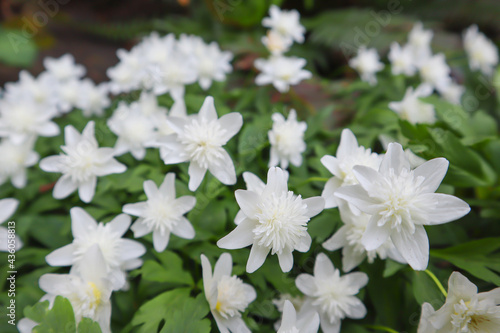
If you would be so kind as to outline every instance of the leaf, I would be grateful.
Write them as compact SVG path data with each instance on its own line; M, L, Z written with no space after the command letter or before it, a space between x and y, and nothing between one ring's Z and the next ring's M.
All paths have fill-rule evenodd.
M415 299L420 306L425 302L431 303L435 306L439 303L443 304L444 300L443 295L432 279L423 271L413 271L411 274L412 288Z
M75 332L76 328L75 321L75 316L71 304L69 300L61 296L56 296L53 307L46 314L42 322L37 326L33 330L34 333L48 333L71 332Z
M481 279L494 284L500 286L500 255L497 251L500 249L500 238L483 238L485 239L476 240L441 250L431 250L430 253L432 257L443 259Z
M398 262L388 259L386 259L385 263L385 267L383 273L383 277L386 278L387 278L395 274L399 271L407 267L407 265L402 264Z
M48 301L39 302L32 306L27 306L24 310L24 316L38 323L42 322L48 310L49 305L49 301L47 300Z
M176 307L170 314L169 318L165 320L165 325L161 331L161 333L188 333L192 332L207 333L211 331L211 323L209 319L203 319L209 312L209 308L208 303L203 293L200 293L195 299L191 298L186 299L184 303Z
M146 280L150 281L168 283L176 285L184 285L191 286L195 284L190 274L183 269L182 264L182 260L176 253L169 251L165 251L161 253L155 253L161 263L161 264L154 260L147 260L140 270L142 277Z
M79 323L77 329L77 333L102 333L99 323L96 322L89 318L82 318L82 319Z
M31 66L35 59L37 54L37 48L35 43L27 33L21 30L0 28L0 61L10 66L27 67Z

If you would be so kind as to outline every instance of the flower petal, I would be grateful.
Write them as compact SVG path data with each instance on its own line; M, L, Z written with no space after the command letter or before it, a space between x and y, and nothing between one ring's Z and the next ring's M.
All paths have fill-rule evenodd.
M281 168L277 167L271 167L268 172L267 179L267 184L262 194L264 198L273 193L281 194L280 193L288 191L288 183L287 185L288 177L288 173L284 172Z
M89 232L97 228L97 223L94 218L83 209L79 207L75 207L70 210L72 234L74 238L83 238L87 236Z
M246 247L253 244L254 238L253 230L255 227L255 222L249 219L245 219L232 231L227 235L221 239L217 243L217 247L225 249L238 249Z
M170 236L170 232L161 233L159 230L154 230L153 233L153 243L155 251L160 253L164 251L166 248L168 244Z
M441 183L447 172L449 164L448 160L444 158L436 158L422 164L414 170L414 177L419 177L420 176L426 178L420 187L425 188L425 192L430 193L434 193L437 189Z
M220 153L222 155L217 164L211 162L208 167L210 172L222 183L226 185L234 185L236 182L236 177L235 168L232 160L227 151L221 149Z
M61 172L62 163L61 160L61 156L59 155L55 155L53 156L49 156L44 158L40 161L39 165L42 170L46 172Z
M186 239L190 239L194 238L195 234L195 231L192 225L187 218L181 216L179 221L172 230L172 233L177 236Z
M144 245L137 241L129 239L123 238L125 239L121 239L120 247L119 256L122 261L125 261L137 258L143 255L146 251L146 249Z
M55 199L63 199L67 197L72 193L78 188L78 184L77 183L72 181L71 177L65 175L60 178L59 179L56 183L53 190L53 195Z
M398 143L391 142L393 143L389 143L387 151L382 160L379 170L383 175L388 174L390 169L393 169L396 175L399 175L403 169L410 170L410 164L408 159L404 152L402 146Z
M139 217L132 225L130 229L133 231L134 235L135 238L139 238L145 235L150 233L152 230L144 221L144 219L140 218Z
M217 119L217 114L214 103L214 98L211 96L207 96L205 99L203 104L198 114L199 119L201 119L207 122Z
M349 297L349 305L346 309L346 317L354 319L361 319L365 317L367 313L367 310L363 303L358 298L354 297Z
M233 264L231 255L229 253L225 252L225 253L221 254L215 265L213 274L213 278L216 282L221 280L222 276L231 276Z
M311 236L307 233L304 236L299 239L299 243L295 245L295 250L296 250L303 253L308 251L309 250L311 246L312 240Z
M238 204L245 215L250 218L254 218L255 215L258 211L258 205L261 199L261 197L255 192L247 190L235 190L235 197Z
M315 216L319 214L324 208L325 204L325 201L323 197L317 196L318 197L314 197L308 198L303 200L303 203L307 205L307 211L304 215L310 218Z
M345 246L342 251L342 267L344 272L349 272L353 269L361 264L366 257L366 252L364 252L356 251L354 247L352 246Z
M19 202L17 199L11 198L7 198L5 199L1 199L0 202L0 224L4 222L13 215L16 210L18 206Z
M261 245L254 244L251 249L249 257L247 263L246 270L248 273L252 273L262 266L270 250L268 248L260 246Z
M237 112L232 112L221 117L218 121L222 129L226 131L221 135L221 140L223 140L224 144L228 141L235 135L239 132L243 124L243 119L241 114Z
M193 196L183 196L176 199L175 200L175 206L178 211L182 214L184 214L192 210L196 204L196 198Z
M346 201L365 213L372 215L378 214L379 210L377 206L377 201L370 197L366 191L359 185L352 185L350 186L344 186L340 188L335 192L335 196Z
M348 226L344 225L330 238L321 245L326 249L330 251L334 251L339 249L347 245L348 243L347 236Z
M335 268L333 264L326 254L322 253L319 253L316 258L314 266L314 276L315 278L324 279L328 279L332 278L335 273Z
M378 248L384 243L385 243L390 236L392 231L391 226L387 223L381 226L378 226L378 221L380 217L375 215L371 217L371 218L361 239L361 242L368 252L369 251L375 250Z
M466 215L470 212L470 206L464 201L454 196L440 193L428 193L420 195L424 202L430 203L426 207L427 211L426 211L428 220L424 225L433 225L445 223L456 220Z
M75 258L74 253L76 249L73 244L69 244L55 250L46 256L46 262L51 266L68 266L72 265Z
M288 251L284 250L280 255L278 252L278 256L279 264L283 272L288 272L292 269L293 265L293 256L292 251Z
M292 330L295 326L297 318L296 317L296 311L294 307L290 301L289 300L285 300L283 308L283 314L279 331L288 331L286 330L292 331Z
M176 194L175 187L175 173L169 172L165 177L163 182L162 183L159 188L159 192L169 197L170 198L175 198Z
M149 200L158 197L160 194L158 188L153 180L145 180L143 184L144 191L146 195Z
M346 281L346 284L353 288L358 289L358 290L362 288L367 285L368 281L368 275L362 272L353 272L355 273L350 273L345 275L341 277L341 279Z
M334 194L338 188L342 185L343 181L340 178L336 177L331 177L326 183L321 195L325 200L325 209L332 208L334 208L338 206L337 198Z
M97 177L93 176L95 177L91 177L91 179L85 182L80 184L78 188L78 193L81 200L86 203L89 203L92 199L95 194L95 190L97 181Z
M250 172L243 172L243 178L246 184L247 190L255 192L260 195L264 189L266 185L259 177L254 174Z
M207 169L202 167L198 165L198 163L191 161L191 162L188 169L188 173L190 177L188 186L190 191L194 191L198 188L202 181L204 177L207 170Z
M295 281L296 287L304 294L308 296L314 296L317 290L316 282L314 277L312 275L306 274L299 274Z
M123 207L123 212L130 215L137 216L143 216L147 207L147 202L139 202L137 203L125 204Z
M355 136L351 130L346 128L342 131L341 136L340 143L336 153L336 157L341 160L351 155L356 151L359 146L357 140Z
M402 228L400 232L396 232L391 235L391 238L395 246L399 252L408 263L414 270L424 270L427 268L429 257L429 243L425 228L421 225L415 225L415 231L412 235L407 228Z

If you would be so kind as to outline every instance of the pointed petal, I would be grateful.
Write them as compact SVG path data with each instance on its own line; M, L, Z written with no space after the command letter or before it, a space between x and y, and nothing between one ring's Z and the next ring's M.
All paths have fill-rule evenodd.
M377 201L370 197L361 185L353 185L349 186L344 186L340 188L335 192L335 196L346 201L365 213L372 215L378 214L379 210L377 206Z
M194 191L198 188L202 181L204 177L207 170L207 169L200 166L195 162L192 161L189 166L188 173L190 177L188 186L190 191Z
M307 233L304 236L299 239L299 243L295 245L295 250L296 250L303 253L308 251L309 250L311 246L312 240L311 236Z
M1 199L0 202L0 224L4 222L13 215L16 210L18 206L19 202L17 199L11 198L7 198L5 199Z
M317 289L315 278L311 275L302 273L296 279L295 283L297 288L304 294L308 296L312 296L316 293Z
M330 251L334 251L339 249L347 245L348 243L346 236L347 236L348 226L344 225L330 238L321 245L326 249Z
M316 258L314 268L314 276L315 278L324 279L328 279L332 277L335 273L335 268L333 264L326 254L322 253L319 253Z
M72 234L74 238L82 238L87 236L89 231L93 230L97 228L97 223L93 217L80 207L75 207L70 210L71 222Z
M238 204L245 215L250 218L253 218L258 211L258 205L260 201L260 197L257 193L247 190L235 190L235 197Z
M362 252L356 251L354 247L350 246L345 246L342 251L342 266L344 272L348 272L350 271L361 264L366 257L366 252Z
M339 146L336 154L337 158L342 159L343 159L351 155L355 152L358 147L358 143L356 138L352 131L349 129L344 129L341 134L341 137Z
M290 301L286 299L284 305L283 309L283 313L280 330L283 331L292 330L295 326L297 318L296 317L296 311L294 307Z
M69 266L73 264L75 248L74 244L69 244L55 250L46 256L46 262L51 266Z
M368 281L368 275L362 272L355 272L353 273L347 274L341 277L341 279L345 280L348 282L346 284L353 288L360 289L367 285Z
M412 235L406 228L402 228L400 232L392 233L391 238L399 252L408 263L414 270L424 270L427 268L429 257L429 243L425 228L421 225L415 225L415 231Z
M135 238L139 238L143 236L152 232L152 228L150 228L145 222L144 224L144 219L140 218L139 217L132 225L130 229L133 231L134 235Z
M143 255L146 251L146 249L144 245L137 241L125 238L121 240L120 249L120 254L119 256L122 261L126 261L137 258Z
M231 276L233 264L232 262L232 258L230 254L226 252L221 255L215 265L213 275L213 279L216 281L220 281L223 275L224 276Z
M239 132L243 124L243 119L241 114L237 112L232 112L221 117L218 121L222 128L225 131L221 138L225 143L231 139L235 135Z
M95 194L95 190L97 181L97 177L94 176L89 180L86 182L80 184L78 188L79 197L83 202L88 203L90 202Z
M139 202L137 203L133 203L124 205L123 208L123 212L130 215L137 216L141 216L144 214L147 207L147 202Z
M219 159L217 164L209 164L209 171L222 183L226 185L234 185L236 182L236 177L235 168L232 160L227 151L221 150L222 157Z
M243 220L247 218L247 217L242 210L239 210L235 217L234 222L237 225L239 225Z
M246 247L253 244L254 238L253 230L255 227L255 222L249 219L245 219L232 231L227 235L221 239L217 243L217 247L225 249L238 249Z
M172 233L177 236L186 239L190 239L194 238L195 234L195 231L191 223L185 217L181 217L180 220L176 226L172 229Z
M382 160L379 171L384 175L389 173L389 169L394 169L395 174L400 174L403 169L410 170L410 164L408 159L404 152L402 146L398 143L389 143L387 151Z
M421 186L425 188L425 192L430 193L434 193L437 189L445 176L448 169L449 163L445 158L436 158L422 164L414 170L414 176L417 177L421 176L425 178L425 179Z
M315 216L319 214L324 208L325 204L325 202L324 198L317 196L318 197L314 197L308 198L303 200L303 203L307 205L307 212L305 215L310 218Z
M334 208L338 206L337 198L334 194L338 188L342 185L343 181L340 178L336 177L331 177L326 183L321 195L325 200L325 209L332 208Z
M422 201L428 203L426 207L427 218L428 220L424 225L435 225L450 222L458 219L466 215L470 212L470 206L464 201L454 196L440 193L429 193L421 195Z
M250 172L244 172L243 174L243 178L246 184L247 188L247 190L255 192L260 195L264 189L266 184L258 177L254 174Z
M170 232L166 231L163 235L160 231L156 230L154 231L153 232L153 243L155 251L159 252L159 253L163 252L166 248L168 244L170 236Z
M252 273L262 266L269 252L269 249L265 247L260 246L256 244L254 244L251 249L249 257L247 263L246 270L248 273Z
M384 177L376 170L369 167L365 166L358 165L358 166L353 167L353 173L361 186L363 187L363 189L369 193L377 193L381 185L386 184Z
M277 193L277 194L288 191L288 183L287 185L288 177L288 173L284 172L281 168L277 167L271 167L268 172L267 179L267 184L262 194L263 197L266 197L272 193Z
M157 197L159 196L159 192L158 188L155 183L151 180L145 180L143 184L144 191L149 200Z
M131 223L131 218L129 215L125 214L119 214L119 215L115 217L112 221L108 222L105 226L110 229L114 233L117 235L122 236L127 232Z
M212 270L211 265L207 257L203 254L201 254L201 260L202 272L203 282L205 294L207 296L211 286L212 282ZM208 301L208 296L207 299Z
M68 146L75 146L81 139L81 134L71 125L66 125L64 129L65 145Z
M61 156L57 155L53 155L55 156L49 156L44 158L40 161L39 165L42 170L46 172L61 172L62 163L61 160Z
M346 315L348 318L357 319L361 319L365 317L367 313L367 310L363 303L358 298L354 297L350 297L349 300L349 304L350 306L346 308Z
M375 215L371 217L371 218L361 239L361 242L367 251L375 250L381 246L390 236L392 231L391 226L387 223L382 226L378 226L377 221L378 223L379 217Z
M281 254L277 253L280 267L284 273L288 272L292 269L293 265L293 256L292 251L288 251L284 250Z
M328 155L326 155L321 158L321 162L328 170L333 175L337 177L341 177L342 175L341 168L340 170L338 159L335 157Z
M205 99L203 104L198 114L198 117L203 120L209 122L209 121L217 119L217 115L214 103L214 100L212 96L207 96Z
M91 247L87 249L80 262L79 267L79 273L82 278L86 281L97 283L107 276L107 264L104 257L102 252L98 244L94 243Z
M53 195L55 199L63 199L67 197L72 193L78 188L78 184L72 181L71 177L66 176L62 176L56 183L53 190Z
M176 194L175 187L175 173L170 172L172 173L168 173L165 177L164 180L160 186L159 190L163 195L167 195L170 198L175 198Z
M117 174L125 172L127 168L124 164L120 163L116 160L113 158L108 161L104 164L101 165L96 168L95 173L96 176L103 176L111 174Z

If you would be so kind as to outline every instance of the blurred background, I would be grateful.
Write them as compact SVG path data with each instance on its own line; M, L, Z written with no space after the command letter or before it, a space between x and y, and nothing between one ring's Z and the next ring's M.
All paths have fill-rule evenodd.
M116 50L120 48L130 49L143 35L155 30L161 33L188 33L200 35L207 41L217 40L223 49L231 50L236 56L233 64L238 69L250 71L254 58L268 54L259 40L266 30L259 24L272 3L287 9L297 8L301 14L303 23L308 31L306 45L295 45L294 54L308 59L312 70L326 78L334 78L355 76L354 72L346 66L346 51L357 42L377 48L384 57L392 41L404 42L415 21L422 20L426 28L434 29L433 52L445 51L452 69L455 62L466 63L461 42L461 32L473 23L498 45L500 38L500 0L439 0L435 1L381 0L322 1L314 0L275 1L263 0L85 0L1 0L0 51L0 84L11 81L17 81L19 70L23 68L36 75L42 71L42 59L47 56L57 57L68 52L74 55L77 62L87 66L87 75L98 83L106 80L106 69L117 63ZM454 73L456 78L460 83L460 73Z

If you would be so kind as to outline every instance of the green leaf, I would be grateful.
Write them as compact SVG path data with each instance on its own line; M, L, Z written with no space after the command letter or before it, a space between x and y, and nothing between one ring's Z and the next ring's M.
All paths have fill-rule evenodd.
M416 300L420 306L425 302L433 304L434 306L441 302L441 305L444 301L444 296L434 282L425 272L421 271L414 271L411 273L412 287L413 293Z
M8 65L12 66L27 67L31 66L35 59L37 54L37 49L36 45L29 35L22 30L0 28L0 61Z
M432 257L443 259L481 279L494 284L500 286L500 255L497 251L500 249L500 238L483 238L485 239L476 240L441 250L431 250L430 253Z
M49 305L49 301L48 300L43 302L39 302L32 306L27 306L24 310L24 316L38 323L42 322L48 310Z
M190 274L183 269L182 264L182 260L176 253L169 251L165 251L161 253L155 253L161 264L154 260L147 260L142 267L140 271L144 279L150 281L174 284L175 285L184 285L191 286L195 284Z
M161 333L188 333L192 332L207 333L211 331L211 323L209 319L203 319L209 312L209 308L208 303L203 293L201 293L195 299L191 298L186 299L183 303L178 305L170 314L169 318L165 320L165 325L161 331Z
M96 322L89 318L82 318L82 319L78 325L77 329L77 333L102 333L99 323Z
M49 310L41 323L33 329L33 333L58 333L75 332L76 328L75 321L75 316L71 304L69 300L61 296L56 296L53 307Z
M387 278L395 274L399 271L408 266L389 259L386 259L385 263L385 267L383 273L383 277L386 278Z

